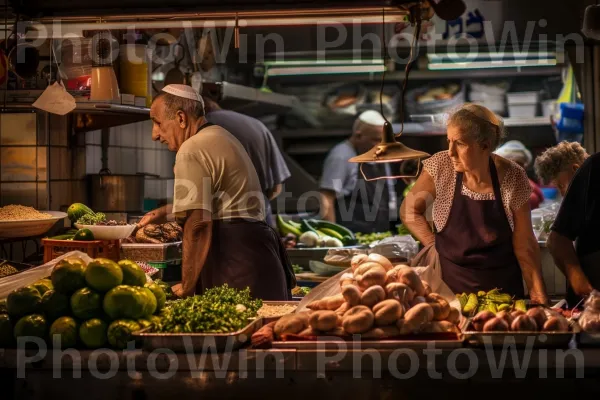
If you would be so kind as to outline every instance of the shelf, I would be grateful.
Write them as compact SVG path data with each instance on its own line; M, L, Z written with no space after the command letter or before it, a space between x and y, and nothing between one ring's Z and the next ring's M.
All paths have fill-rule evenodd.
M484 79L493 78L498 79L514 77L527 77L560 76L563 68L554 66L548 67L539 67L482 69L449 70L441 71L419 70L411 71L408 81L425 80L468 79ZM296 80L303 82L336 81L380 81L382 74L378 72L373 73L339 74L306 75L290 76L279 76L269 77L269 81L279 80L289 82ZM385 81L404 81L405 74L403 70L385 72Z
M542 117L518 118L520 117L510 118L511 117L504 119L504 127L516 127L539 126L551 126L551 122L549 117Z

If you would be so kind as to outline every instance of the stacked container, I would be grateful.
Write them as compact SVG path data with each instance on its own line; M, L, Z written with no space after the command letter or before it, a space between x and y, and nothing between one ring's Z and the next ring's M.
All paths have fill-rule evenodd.
M495 85L478 83L472 83L470 86L470 96L471 102L484 106L497 114L502 116L506 115L506 85L502 84Z
M509 117L514 118L532 118L537 116L539 100L539 92L535 91L528 92L516 92L508 93L507 97L509 113Z

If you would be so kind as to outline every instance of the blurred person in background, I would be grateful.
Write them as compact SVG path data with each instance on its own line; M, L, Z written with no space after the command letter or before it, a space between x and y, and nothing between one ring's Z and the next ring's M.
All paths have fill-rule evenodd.
M383 133L383 127L385 120L379 112L370 110L360 114L353 124L351 137L335 146L326 157L320 182L321 218L340 224L355 232L365 233L384 232L389 231L397 213L397 198L394 179L365 180L359 169L360 164L348 162L349 159L366 152L380 143ZM389 163L364 163L361 168L368 179L393 175Z
M550 148L549 148L537 157L534 164L535 172L542 184L556 186L560 193L564 197L571 181L579 168L589 156L585 149L577 142L568 142L564 141Z
M526 171L532 163L533 159L531 152L525 147L522 142L516 140L512 140L507 142L496 150L494 153L500 156L516 163ZM544 196L538 184L529 178L529 182L532 189L532 192L530 196L529 203L532 210L537 209L544 200Z

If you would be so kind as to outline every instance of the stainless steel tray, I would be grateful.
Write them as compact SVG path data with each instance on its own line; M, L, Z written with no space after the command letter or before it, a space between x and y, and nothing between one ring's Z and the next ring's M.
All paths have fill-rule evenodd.
M149 351L166 348L176 352L203 352L209 349L219 351L232 351L238 349L250 340L252 334L262 327L263 322L261 318L254 318L247 326L236 332L222 334L220 333L154 333L150 332L151 328L147 328L134 333L133 337L142 344L143 348Z
M278 348L302 350L327 350L331 349L364 350L370 349L381 350L392 350L401 348L424 349L432 343L435 349L452 349L464 347L464 338L462 334L454 335L454 339L446 335L428 334L421 339L415 338L416 335L411 335L410 338L404 339L399 338L379 340L347 340L343 338L333 338L330 336L324 336L315 340L303 340L275 341L271 344L273 348Z
M518 347L548 348L555 347L568 348L570 344L575 338L580 331L579 324L572 323L570 332L542 332L538 331L524 332L483 332L475 331L469 322L463 331L465 339L470 345L481 347L489 346L496 347L502 347L506 345L513 344Z
M300 302L298 301L263 301L263 305L291 305L296 307L296 309ZM263 322L263 326L271 322L276 321L284 315L279 315L281 316L267 317L262 317Z

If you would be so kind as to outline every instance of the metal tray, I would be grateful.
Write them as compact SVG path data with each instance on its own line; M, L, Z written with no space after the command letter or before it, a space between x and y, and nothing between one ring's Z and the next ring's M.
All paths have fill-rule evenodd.
M463 334L467 342L471 345L481 347L489 346L496 347L502 347L506 345L513 344L518 347L524 347L531 346L534 348L550 348L555 347L568 348L570 344L575 338L580 331L579 325L573 322L571 326L571 331L567 332L541 332L537 331L525 332L483 332L475 331L469 322L463 330Z
M221 352L237 350L251 339L252 334L262 327L263 322L261 318L254 318L247 326L236 332L223 334L217 333L154 333L150 332L151 328L147 328L134 333L133 336L142 346L145 350L152 351L158 349L167 348L175 352L183 353L188 351L197 352L205 351L209 349Z
M263 301L263 305L292 305L296 307L296 309L300 302L301 301ZM262 317L263 322L263 326L271 322L276 321L283 316L288 314L283 315L271 317Z
M303 350L338 350L342 348L349 350L365 350L369 349L382 350L392 350L402 348L421 349L425 349L433 343L434 348L439 349L452 349L464 347L464 337L460 334L422 334L408 336L404 339L398 338L379 340L367 339L369 340L350 340L343 338L334 338L327 336L313 340L304 340L274 341L271 347L276 348Z

